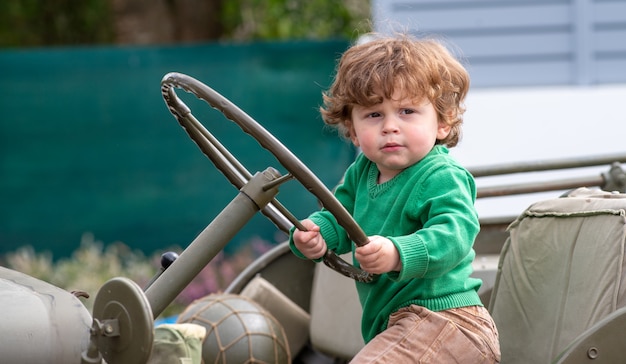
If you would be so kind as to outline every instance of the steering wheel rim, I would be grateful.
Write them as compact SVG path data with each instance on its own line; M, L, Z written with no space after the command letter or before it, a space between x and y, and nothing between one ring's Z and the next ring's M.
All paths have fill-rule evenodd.
M240 189L251 178L251 174L245 168L192 114L190 108L179 99L174 88L179 88L194 95L222 113L229 120L236 123L244 132L251 136L265 149L270 152L289 173L285 178L294 178L319 200L322 205L333 214L339 223L346 231L351 240L359 247L368 243L368 237L343 206L313 172L276 138L251 117L226 98L206 85L190 76L175 72L165 74L161 82L161 90L163 98L173 116L203 152L234 186ZM361 282L371 282L376 276L364 271L342 260L328 248L323 260L326 265L344 275ZM287 231L294 225L302 230L306 230L290 212L275 199L261 211L281 230Z

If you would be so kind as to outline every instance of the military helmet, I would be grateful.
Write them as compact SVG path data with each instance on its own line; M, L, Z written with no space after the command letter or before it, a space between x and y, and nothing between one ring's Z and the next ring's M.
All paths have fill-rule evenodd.
M211 294L191 303L178 318L176 322L198 324L206 327L206 335L202 347L202 357L205 363L266 363L270 364L279 363L290 363L291 359L286 335L282 326L272 315L252 299L243 296L232 294Z

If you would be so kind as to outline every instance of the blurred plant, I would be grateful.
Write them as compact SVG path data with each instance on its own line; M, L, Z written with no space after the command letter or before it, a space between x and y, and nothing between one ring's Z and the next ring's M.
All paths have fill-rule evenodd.
M144 287L159 269L161 252L155 253L148 258L140 250L132 250L120 241L105 246L101 241L97 241L91 233L83 234L80 246L70 257L54 261L51 252L35 252L32 247L23 247L2 257L1 262L6 267L29 275L68 291L80 290L88 293L91 297L82 301L91 312L96 293L105 282L114 277L126 277L137 283L140 287ZM242 246L235 254L227 255L221 252L206 266L163 313L162 317L178 314L191 302L208 294L223 291L237 275L263 253L272 247L270 243L257 238ZM181 250L175 247L171 250Z
M259 238L255 238L240 248L235 255L227 255L221 252L205 267L177 298L177 302L184 305L187 305L197 299L209 294L223 291L236 277L241 272L258 257L270 249L271 245L267 242Z
M230 1L223 2L223 13L222 20L227 37L237 40L272 39L324 39L341 37L351 39L370 30L370 25L367 21L370 15L369 10L369 0L347 0L339 1L317 0L302 1L292 0L246 0Z
M0 46L7 47L102 44L156 44L218 40L237 41L301 39L314 39L319 40L335 38L355 39L359 35L370 30L370 0L307 0L82 0L11 0L0 2Z
M75 45L79 44L112 43L115 36L109 0L83 0L79 1L69 0L12 0L10 1L0 1L0 44L4 46L18 47L61 44Z

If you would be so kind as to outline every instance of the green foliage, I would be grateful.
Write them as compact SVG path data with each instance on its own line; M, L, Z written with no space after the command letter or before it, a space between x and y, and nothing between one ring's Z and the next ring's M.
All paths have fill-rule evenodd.
M155 31L149 27L157 27L162 23L153 21L141 21L135 17L140 16L148 20L156 14L151 10L157 5L149 1L136 2L122 8L133 10L133 14L113 10L114 0L9 0L0 2L0 46L9 47L98 44L111 44L116 42L117 25L138 21L143 24L141 30L149 33ZM204 0L212 2L214 9L221 9L216 28L221 29L223 33L214 35L216 39L244 41L261 40L354 38L372 28L369 22L369 0L307 0ZM173 14L171 21L180 23L173 28L180 28L180 24L193 27L192 23L183 18L178 18ZM187 3L169 0L169 5L188 6ZM203 33L202 29L196 29L197 33ZM208 26L201 22L199 26Z
M29 275L68 291L84 291L91 297L82 300L86 307L91 311L96 293L105 282L114 277L127 277L144 288L160 267L160 251L147 258L140 250L132 250L122 243L116 243L107 245L95 240L92 234L84 234L80 247L68 258L55 261L49 252L36 252L30 247L24 247L6 255L0 261L3 266ZM253 240L235 254L229 257L221 253L209 263L162 314L163 317L180 313L188 304L208 294L223 291L234 279L242 271L256 258L270 248L270 244L261 240ZM174 247L172 250L181 250Z
M11 0L0 2L0 45L14 47L53 45L71 45L101 43L111 43L114 39L114 29L109 0L83 0L79 1L69 0Z
M369 31L370 25L365 21L369 16L369 4L368 0L345 1L311 0L307 1L287 0L233 0L224 2L223 13L223 24L228 36L235 40L276 39L324 39L340 37L350 39L361 33Z

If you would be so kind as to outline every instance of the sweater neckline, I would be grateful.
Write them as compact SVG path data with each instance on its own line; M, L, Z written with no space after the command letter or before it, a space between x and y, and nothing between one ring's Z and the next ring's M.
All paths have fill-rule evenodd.
M401 176L405 174L405 170L402 171L395 176L391 179L385 182L379 184L377 182L379 174L379 171L375 163L371 162L368 173L368 192L371 198L374 198L384 193L394 186L401 177Z
M370 197L374 198L383 194L390 189L400 181L404 180L408 172L406 171L416 168L427 158L435 154L447 154L447 148L437 144L423 159L411 166L403 170L391 179L381 184L377 183L379 171L375 163L369 160L369 169L367 179L368 192Z

